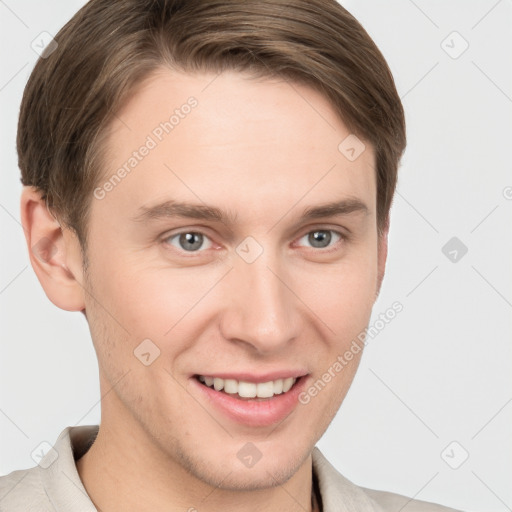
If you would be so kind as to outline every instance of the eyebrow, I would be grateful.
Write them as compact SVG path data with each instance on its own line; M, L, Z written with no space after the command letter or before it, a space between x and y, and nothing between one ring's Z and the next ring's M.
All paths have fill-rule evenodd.
M145 206L140 207L137 215L132 218L136 222L147 222L155 220L178 217L221 222L228 225L236 223L237 213L230 210L226 211L214 206L203 204L196 204L169 199L165 201L149 207ZM298 221L303 221L312 220L325 217L330 217L355 213L369 214L369 208L360 200L356 198L348 198L310 207L304 209Z

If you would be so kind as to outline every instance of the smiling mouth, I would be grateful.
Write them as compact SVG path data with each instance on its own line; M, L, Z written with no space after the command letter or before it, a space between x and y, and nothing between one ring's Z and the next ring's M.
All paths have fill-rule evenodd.
M225 379L217 377L198 375L194 375L194 378L203 385L214 390L241 400L252 401L257 401L270 400L276 396L288 393L303 377L292 377L259 383L254 383L241 380L229 379Z

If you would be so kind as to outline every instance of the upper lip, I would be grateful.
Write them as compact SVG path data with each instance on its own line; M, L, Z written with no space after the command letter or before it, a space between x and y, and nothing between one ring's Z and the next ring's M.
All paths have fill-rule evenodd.
M308 372L303 370L279 370L261 374L257 374L249 372L231 372L227 373L221 372L212 372L208 371L205 373L198 373L193 376L199 376L199 375L217 378L228 379L232 379L240 381L255 383L261 383L278 380L279 379L284 379L292 377L297 379L308 374Z

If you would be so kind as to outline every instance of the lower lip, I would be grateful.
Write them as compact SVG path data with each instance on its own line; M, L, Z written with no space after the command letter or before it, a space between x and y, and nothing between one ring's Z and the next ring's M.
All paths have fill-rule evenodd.
M217 391L203 384L193 377L191 379L202 395L221 412L232 420L253 427L260 427L269 426L282 421L294 410L298 403L298 397L306 385L307 376L301 376L289 391L264 400L241 400L237 398L235 394L231 395L224 392Z

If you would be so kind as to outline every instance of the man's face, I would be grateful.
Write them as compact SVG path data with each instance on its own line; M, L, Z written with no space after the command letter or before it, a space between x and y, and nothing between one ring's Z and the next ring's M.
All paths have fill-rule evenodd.
M161 70L136 93L118 114L109 133L105 175L91 204L88 252L90 263L85 300L87 317L99 361L102 392L102 424L131 449L161 461L180 464L202 481L228 488L260 488L286 481L302 464L335 415L349 387L359 362L361 352L305 405L297 400L298 391L306 391L328 370L367 326L385 261L384 236L379 257L376 223L376 191L373 150L370 146L352 162L337 147L350 134L323 97L307 87L278 81L252 80L238 73L183 75ZM278 381L280 376L303 376L289 392L255 403L221 391L207 390L196 375L237 377L244 381ZM170 207L144 212L165 201L215 207L227 214L224 219L172 216ZM344 200L348 206L340 213L300 219L305 210ZM113 181L114 185L103 186L131 157L136 158ZM162 126L178 108L172 129ZM191 96L198 102L189 108L183 106Z

